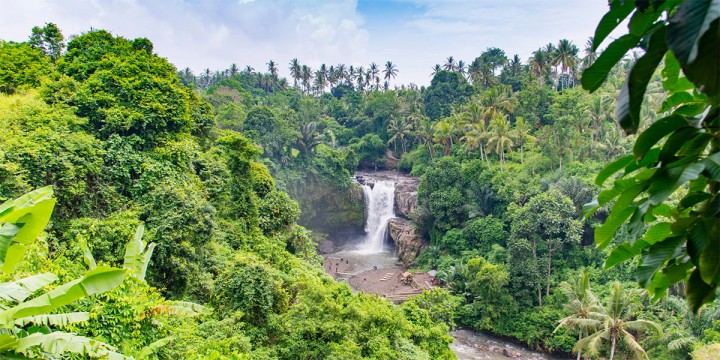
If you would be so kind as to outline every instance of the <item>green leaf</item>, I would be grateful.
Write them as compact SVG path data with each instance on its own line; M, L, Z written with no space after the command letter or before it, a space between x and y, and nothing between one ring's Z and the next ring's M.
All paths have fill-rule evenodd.
M679 236L664 239L663 241L656 243L649 248L636 272L638 282L644 287L648 286L653 276L663 265L666 260L672 257L677 249L681 246L684 241L684 237Z
M594 239L597 247L602 249L607 246L617 230L637 208L636 206L626 207L627 208L618 209L618 211L613 210L610 215L606 220L604 224L596 228Z
M633 156L631 155L627 155L616 160L609 164L599 172L595 180L595 184L598 186L602 186L607 179L608 178L634 161Z
M619 61L623 58L628 51L638 45L640 37L628 34L619 38L610 44L607 48L590 67L583 71L581 79L581 83L584 89L592 92L599 88L605 80L609 72L615 65Z
M682 104L689 103L694 101L694 97L689 92L681 91L672 94L664 101L658 113L663 113L669 111L678 106Z
M668 44L678 59L687 78L694 83L696 87L709 96L716 97L720 95L720 66L718 66L718 58L720 58L720 0L695 0L683 2L673 14L669 21Z
M678 83L680 76L680 72L681 68L680 64L673 54L672 52L667 52L665 56L664 67L661 72L662 80L662 86L664 90L669 90ZM690 89L693 87L691 83Z
M638 240L632 247L629 243L622 243L615 248L607 258L605 262L604 268L607 269L618 264L626 261L640 254L641 250L651 245L642 240Z
M715 297L715 287L708 284L703 281L698 269L696 268L692 273L687 283L687 298L689 306L694 313L697 313L702 305L713 301Z
M710 218L703 221L704 226L702 230L705 231L708 238L708 244L703 250L699 259L699 267L701 276L704 282L708 284L718 284L720 281L720 233L718 230L719 225L717 219Z
M634 2L631 1L614 0L610 2L610 9L603 17L600 21L596 29L593 39L593 51L597 50L599 46L606 38L634 9Z
M15 236L14 241L26 244L33 242L48 223L56 200L53 196L53 188L49 186L38 189L24 195L17 199L8 201L0 207L0 223L6 223L22 224L21 228Z
M701 192L694 192L688 194L680 201L680 205L678 208L679 211L689 208L693 207L699 203L706 200L710 199L712 197L709 193Z
M633 150L634 155L637 160L641 160L654 145L661 139L678 129L685 126L689 126L689 123L681 116L674 114L657 120L653 123L637 137Z
M705 167L704 174L710 179L716 182L720 182L720 152L717 152L707 157L703 162Z
M65 326L72 323L84 322L89 320L89 312L74 312L72 313L54 314L50 315L46 314L16 319L14 324L23 327L29 324L32 324L48 326Z
M693 163L685 167L681 167L665 169L657 173L658 177L654 178L648 190L650 204L658 205L667 199L670 194L671 194L686 182L696 179L704 169L704 164L700 163Z
M166 337L156 341L148 345L141 349L140 353L138 355L138 359L142 360L148 358L159 349L174 340L174 337Z
M671 223L665 222L661 222L652 226L645 234L642 239L650 245L652 245L658 242L663 240L672 234L671 227Z
M7 282L0 284L0 299L10 302L22 302L36 291L46 285L58 280L57 276L51 273L45 273L21 279L14 282Z
M119 286L123 281L125 272L121 269L112 268L107 266L101 266L89 271L81 278L70 282L56 288L42 295L8 309L0 312L0 324L7 324L12 320L17 318L41 315L85 297L104 292Z
M682 64L688 64L693 62L698 55L700 38L709 29L711 22L720 17L720 2L716 0L695 0L691 1L685 1L680 4L669 20L669 31L667 39L670 47L678 60Z
M667 29L664 25L656 30L650 36L647 52L635 62L622 88L618 102L616 114L619 123L628 134L634 134L639 127L641 107L648 84L653 74L667 51L667 44L665 40Z

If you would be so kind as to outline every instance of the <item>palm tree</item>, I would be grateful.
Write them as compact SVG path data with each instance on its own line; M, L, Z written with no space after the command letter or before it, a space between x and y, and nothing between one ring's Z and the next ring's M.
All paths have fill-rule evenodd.
M453 139L455 130L454 123L448 118L446 118L441 121L435 124L434 129L433 141L437 143L442 143L445 147L445 156L449 156L451 148L453 144Z
M400 116L392 116L388 124L387 131L390 138L386 144L394 143L395 151L397 151L397 142L399 141L401 145L401 149L403 153L407 152L407 137L411 136L413 132L413 123L409 121L405 118Z
M433 67L433 71L430 76L433 77L442 70L441 66L438 64L437 64Z
M539 49L534 52L532 57L530 59L530 68L532 73L538 77L539 84L543 84L542 83L543 78L547 76L549 72L550 68L550 55L542 49Z
M422 144L426 145L430 154L431 159L435 158L434 157L434 148L433 144L434 134L434 128L432 122L426 116L422 115L413 115L412 117L415 127L415 136L416 140Z
M313 72L311 68L306 65L302 65L301 70L301 75L302 83L307 93L308 91L309 93L313 78Z
M444 64L444 69L448 71L456 71L457 67L456 62L455 64L454 58L453 56L449 56L445 65Z
M560 65L562 70L563 80L560 84L560 89L563 90L563 83L566 82L565 77L566 72L569 68L571 70L576 68L577 64L577 56L579 49L570 41L566 39L563 39L559 41L557 48L554 53L553 60L554 65Z
M577 328L579 333L578 342L591 331L595 331L598 324L596 319L591 318L591 314L598 312L598 299L592 292L590 288L590 272L581 269L577 277L571 276L569 282L563 282L559 284L560 290L564 293L568 300L564 307L571 315L560 320L558 325L554 331L555 332L564 327L569 330ZM577 360L581 359L582 349L578 349Z
M397 76L398 72L397 68L391 61L387 61L385 65L384 76L384 80L388 81L395 78Z
M520 55L515 54L512 59L511 58L508 64L509 72L509 73L514 76L518 75L520 73L522 66L522 62L519 56Z
M482 122L470 124L469 129L461 139L471 150L480 149L480 155L481 161L485 161L486 157L484 153L484 144L488 134L485 130L484 123Z
M459 73L464 76L466 75L466 67L467 67L464 61L462 60L461 59L458 63L456 68L458 73Z
M533 141L533 142L537 139L531 135L530 136L531 127L526 123L522 117L517 117L516 119L514 132L515 131L517 145L520 147L521 163L524 163L524 157L523 153L524 149L524 145L529 141Z
M247 65L244 69L243 71L247 74L248 74L252 73L255 69L249 65Z
M587 68L594 63L597 58L598 54L597 53L593 48L594 37L590 36L585 45L584 51L585 55L582 61L582 64L583 68Z
M229 76L234 76L239 73L239 69L235 63L232 63L228 70Z
M296 89L298 85L298 81L302 78L301 67L297 58L295 58L291 60L289 70L290 68L290 74L294 81L294 86Z
M492 150L499 155L500 163L500 169L502 172L505 159L504 153L506 148L509 150L515 145L511 137L515 134L511 131L510 123L507 119L507 116L498 113L491 121L488 129L490 134L487 144L488 148Z
M273 87L278 78L278 71L277 64L272 60L271 60L267 63L268 67L268 72L269 72L271 76L272 83Z
M609 119L611 119L611 101L613 100L606 96L601 91L591 96L584 112L584 114L589 121L591 136L590 151L598 147L596 145L599 140L600 133L603 129L604 122Z
M300 131L297 137L297 141L298 149L301 155L305 156L311 152L321 143L322 135L317 133L316 132L317 123L312 121L306 124L301 126Z
M620 282L612 283L608 304L604 307L598 307L596 311L589 313L590 318L596 321L590 322L597 328L595 332L578 341L574 347L574 351L586 350L588 355L597 356L602 348L605 341L610 341L610 360L614 360L618 340L622 341L630 352L636 357L647 359L647 355L632 332L638 333L649 332L659 336L663 334L662 328L655 322L639 319L633 320L633 313L640 305L635 299L644 294L644 290L639 289L625 290Z
M512 96L512 88L508 85L500 85L495 87L492 87L483 92L480 98L480 105L484 108L483 116L485 120L486 126L489 126L489 122L497 116L497 114L506 113L513 113L515 105L515 100Z
M370 69L369 69L372 76L372 78L376 85L375 88L376 91L379 90L379 86L380 78L379 79L380 70L377 64L373 62L373 63L370 64Z

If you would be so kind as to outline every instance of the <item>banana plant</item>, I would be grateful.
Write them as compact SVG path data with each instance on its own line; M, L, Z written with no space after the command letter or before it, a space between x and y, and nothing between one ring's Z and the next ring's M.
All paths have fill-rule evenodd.
M49 291L36 295L37 292L58 280L57 276L51 273L44 273L23 278L15 281L0 283L0 357L56 358L66 353L73 353L91 357L106 357L110 359L132 359L117 352L115 348L103 342L69 333L51 330L51 327L62 326L73 323L89 321L88 313L82 312L51 314L54 310L89 296L105 292L119 286L123 281L126 270L105 266L98 266L94 266L80 278L61 285ZM56 201L53 195L53 187L45 187L31 192L17 199L8 201L0 205L0 271L10 275L22 261L29 245L33 243L48 223Z

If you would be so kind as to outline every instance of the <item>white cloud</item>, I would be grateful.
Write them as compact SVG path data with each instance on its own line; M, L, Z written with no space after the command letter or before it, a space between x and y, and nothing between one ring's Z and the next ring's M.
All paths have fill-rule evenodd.
M4 0L0 20L0 39L26 41L32 27L47 22L56 22L66 35L77 34L98 27L129 38L147 37L154 43L156 52L181 68L188 66L197 73L205 68L222 69L234 63L264 70L269 59L278 63L282 74L288 76L287 64L293 57L315 68L322 63L330 64L367 65L371 62L382 64L391 59L400 71L395 83L429 84L432 66L450 56L470 62L488 47L501 47L509 57L517 52L525 61L532 51L545 44L567 38L582 46L607 8L607 0L547 0L541 1L511 0L496 1L484 0L406 0L420 9L402 18L391 13L381 14L384 19L364 19L357 9L357 0L324 1L320 0L233 0L211 1L185 0L83 0L65 1L43 0Z
M246 0L211 2L202 2L177 0L163 1L117 0L103 1L85 0L69 2L60 2L49 0L3 1L3 11L0 15L0 39L19 41L26 40L32 27L47 22L56 22L65 35L76 34L95 28L107 29L115 34L130 38L147 37L154 43L156 52L181 68L188 66L197 73L205 68L222 69L234 62L241 66L250 65L258 69L264 69L268 60L275 59L284 73L290 59L296 57L314 68L322 63L359 62L367 48L368 33L362 26L362 18L355 13L356 1L352 0L329 3L321 0L311 1L252 1Z

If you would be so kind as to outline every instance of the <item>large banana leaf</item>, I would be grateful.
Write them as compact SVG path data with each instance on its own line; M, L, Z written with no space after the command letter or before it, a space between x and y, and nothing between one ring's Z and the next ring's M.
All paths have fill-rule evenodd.
M46 285L54 282L58 280L57 276L51 273L45 273L21 279L14 282L8 282L0 284L0 298L9 302L13 302L18 303L23 301L39 289Z
M18 339L17 344L16 352L28 356L36 354L39 349L46 353L59 355L67 353L73 353L94 358L103 357L110 359L133 359L115 352L115 348L103 342L84 337L62 332L53 332L48 334L38 333L34 333L25 337Z
M22 259L26 251L26 245L34 241L48 223L56 201L53 195L53 188L48 186L31 192L17 199L7 201L0 206L0 271L10 273Z
M114 288L122 283L125 274L124 270L105 266L101 266L87 272L82 278L72 281L28 301L0 312L0 324L9 325L14 319L42 315L75 301L91 295L104 292Z
M15 324L22 327L31 324L49 326L64 326L73 323L85 322L89 320L89 312L74 312L70 313L54 314L50 315L46 314L16 319Z
M131 274L132 274L138 278L144 280L145 278L147 267L155 247L154 243L149 244L146 249L142 238L144 234L144 225L139 225L134 236L126 246L126 250L125 254L123 267L129 270Z

